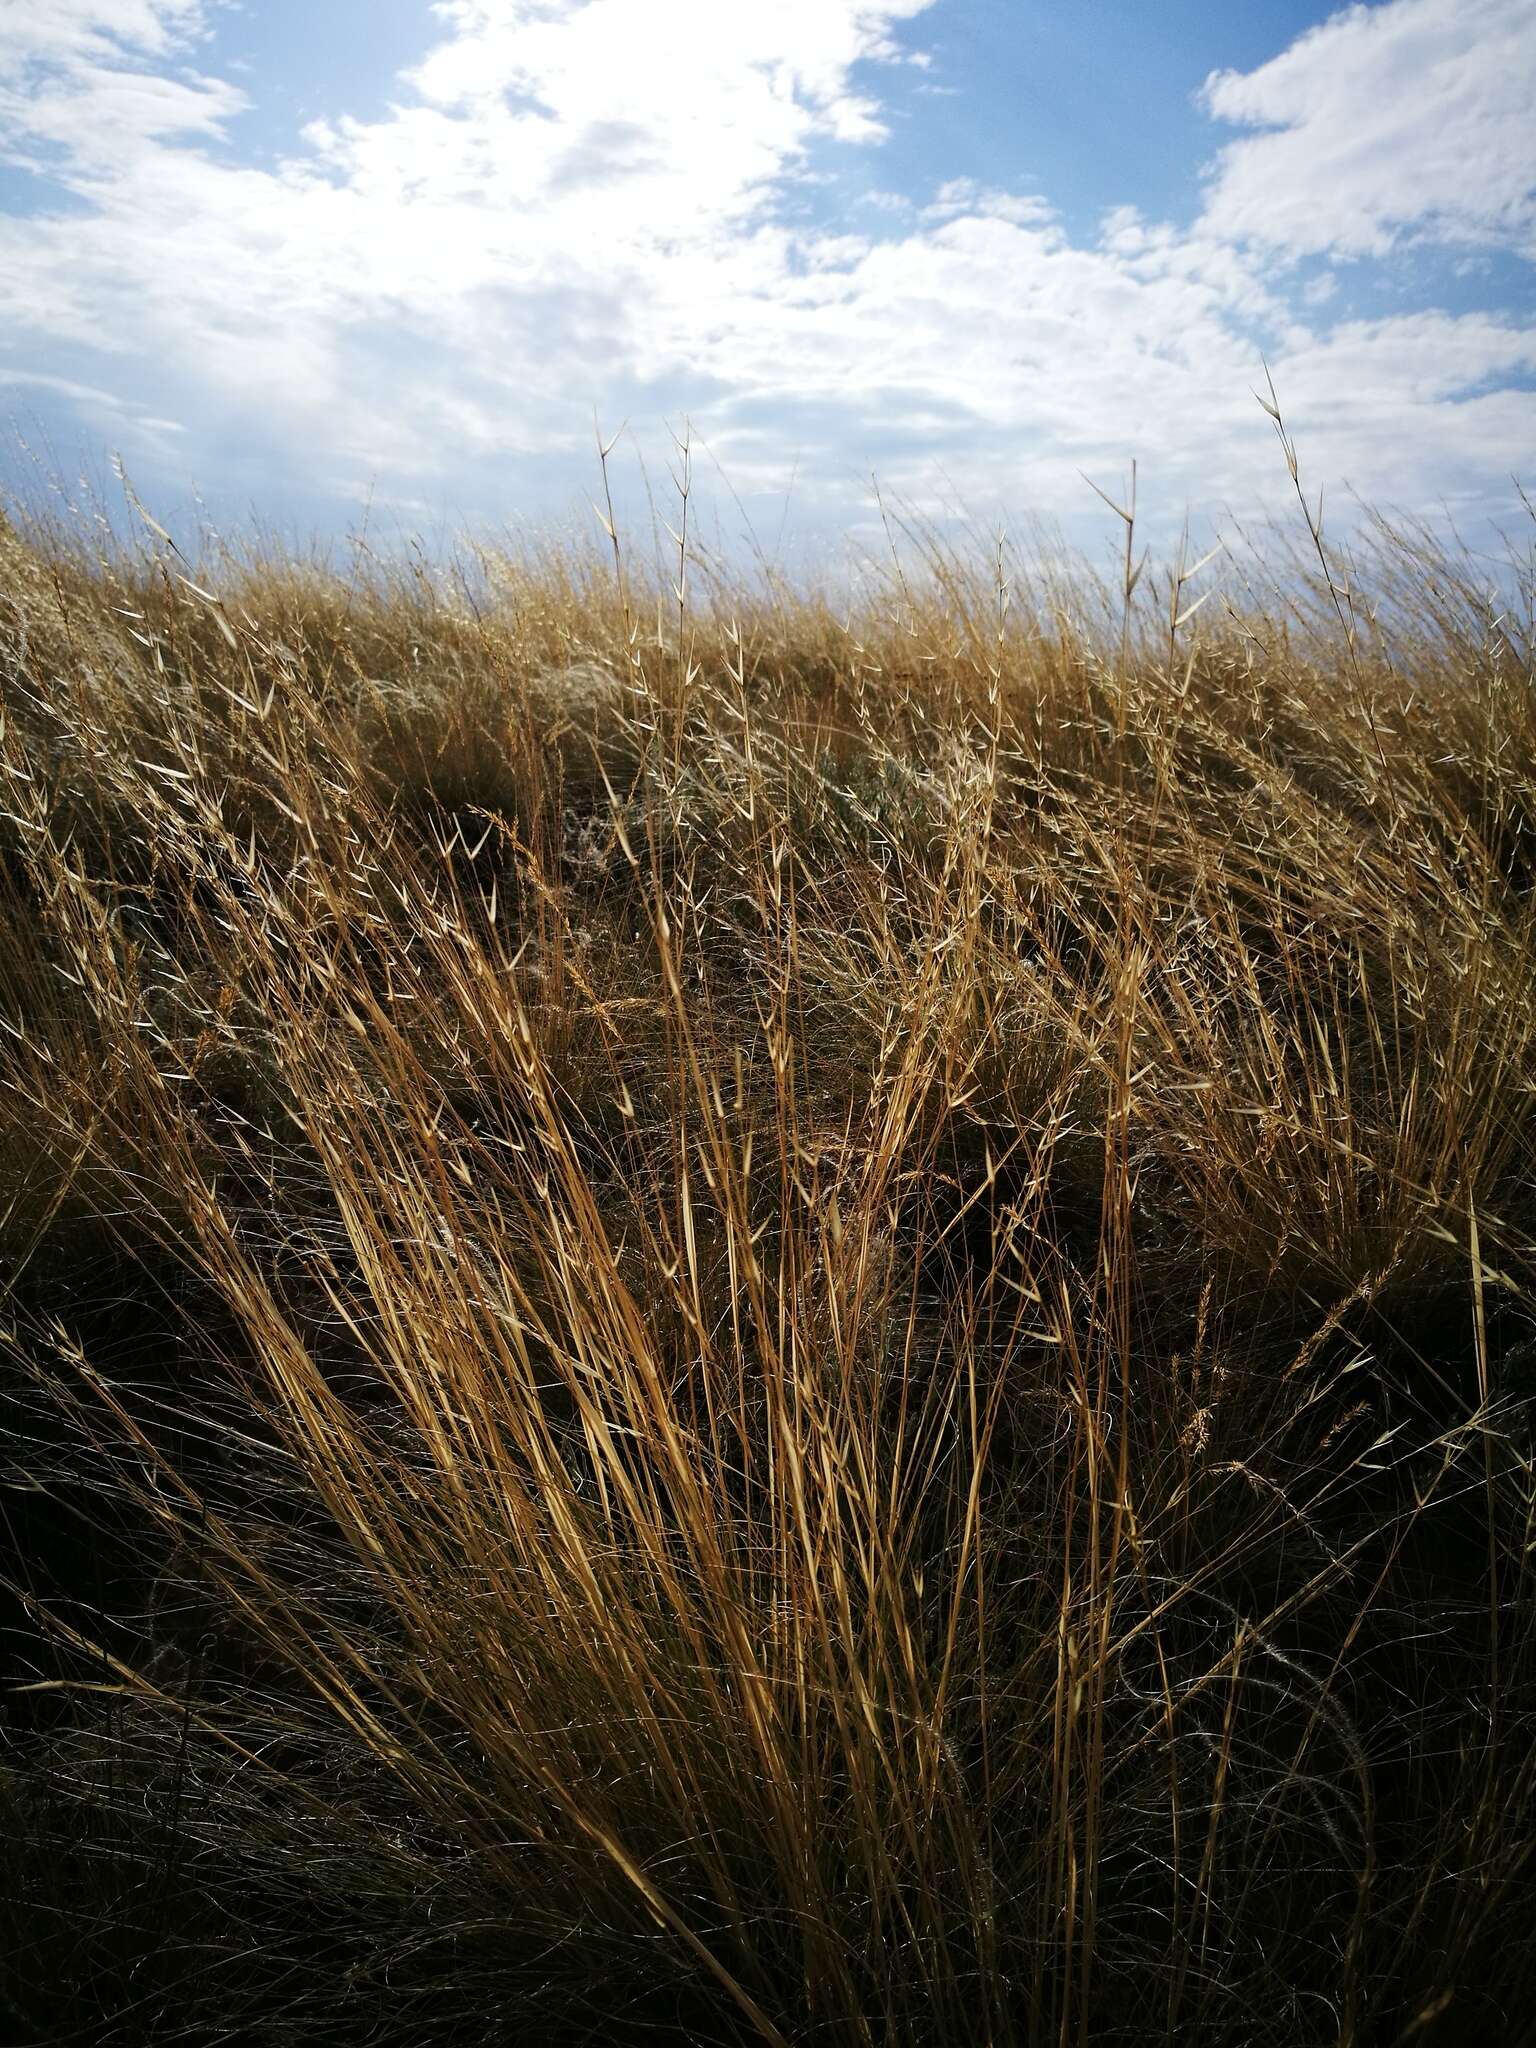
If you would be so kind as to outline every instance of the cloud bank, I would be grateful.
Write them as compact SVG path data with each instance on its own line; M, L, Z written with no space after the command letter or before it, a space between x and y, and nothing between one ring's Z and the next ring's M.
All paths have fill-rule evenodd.
M951 476L974 504L996 497L1058 513L1086 503L1079 470L1114 476L1134 454L1168 505L1242 499L1273 478L1274 450L1250 393L1267 354L1314 474L1346 478L1366 496L1426 509L1441 498L1464 513L1506 501L1511 451L1536 445L1536 336L1507 312L1418 302L1345 318L1334 313L1331 265L1411 255L1527 264L1536 257L1536 0L1395 0L1338 14L1251 73L1213 73L1200 96L1217 148L1183 224L1117 209L1090 242L1068 237L1045 195L940 178L926 194L885 192L880 155L902 87L957 0L782 0L762 10L684 0L448 0L432 9L431 45L372 119L337 108L270 163L241 154L247 92L216 65L219 0L0 0L0 155L30 197L0 222L0 389L56 389L129 456L244 465L267 486L351 497L375 478L400 497L440 493L574 496L591 462L593 409L653 437L686 410L742 495L782 491L793 463L802 515L829 524L858 516L872 466L892 490L937 505Z

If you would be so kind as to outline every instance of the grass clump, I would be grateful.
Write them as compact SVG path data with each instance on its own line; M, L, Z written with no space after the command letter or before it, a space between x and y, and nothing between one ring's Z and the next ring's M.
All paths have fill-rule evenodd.
M934 539L856 614L716 578L703 602L586 558L485 559L455 572L186 563L0 527L3 747L0 1198L10 1529L3 2001L15 2036L125 2041L1350 2042L1516 2039L1531 1997L1532 1493L1536 695L1529 618L1488 603L1470 563L1382 523L1349 574L1319 546L1191 616L1183 567L1150 603L1127 544L1124 589L998 557L975 571Z

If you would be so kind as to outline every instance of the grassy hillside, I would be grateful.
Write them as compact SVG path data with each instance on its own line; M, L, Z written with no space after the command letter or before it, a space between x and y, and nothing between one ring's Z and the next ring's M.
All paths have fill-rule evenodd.
M0 526L0 1389L7 1540L0 1975L7 2038L106 2042L1359 2043L1528 2040L1536 1798L1532 1396L1536 1393L1536 695L1529 605L1497 611L1471 563L1381 525L1356 565L1280 552L1134 580L1130 589L905 533L860 609L689 566L690 589L605 552L333 572L266 559L192 568L156 537L138 554Z

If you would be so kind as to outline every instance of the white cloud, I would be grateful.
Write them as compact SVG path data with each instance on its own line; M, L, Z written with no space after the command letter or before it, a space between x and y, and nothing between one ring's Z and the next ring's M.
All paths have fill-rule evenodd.
M948 220L964 215L1005 220L1020 226L1038 226L1054 221L1056 209L1039 194L1019 195L984 186L969 177L959 177L942 182L924 212L929 219Z
M193 75L174 77L142 67L184 54L206 32L207 10L202 0L46 0L0 0L0 145L12 162L35 163L38 143L60 150L79 176L88 165L109 166L120 163L133 148L157 137L218 134L224 121L244 105L243 97L226 83Z
M1228 145L1217 159L1206 203L1206 226L1212 234L1257 240L1295 253L1325 251L1380 255L1401 235L1507 245L1536 256L1536 0L1389 0L1389 4L1351 7L1304 35L1277 57L1250 73L1214 72L1203 89L1203 104L1214 117L1264 131Z
M0 76L5 131L89 210L0 222L0 305L18 333L110 351L147 351L226 403L265 408L273 435L326 442L359 461L428 470L467 445L559 445L585 435L589 404L616 372L632 380L698 373L726 300L768 295L790 268L789 234L768 212L818 139L870 142L882 133L874 105L850 83L856 62L895 57L892 29L930 0L782 0L770 11L683 0L642 10L623 0L455 0L437 9L447 31L406 82L411 96L372 123L339 116L308 131L305 150L269 172L210 156L199 140L223 131L244 103L231 86L178 72L207 16L188 0L74 0L11 48ZM813 264L845 260L848 245L808 250Z
M60 397L99 420L110 422L114 433L122 443L150 455L164 452L165 438L186 433L183 423L146 412L123 394L48 373L24 370L0 365L0 393L18 392L24 395L39 392Z
M48 0L45 7L32 0L0 0L0 70L15 70L36 57L59 63L95 62L115 55L126 45L152 57L166 55L176 43L194 37L205 27L207 10L203 0Z
M777 489L800 447L800 502L844 519L873 463L893 486L922 498L944 463L977 495L1092 509L1078 469L1113 472L1133 453L1176 517L1184 499L1239 497L1275 465L1267 426L1249 394L1267 347L1294 417L1365 492L1411 499L1503 474L1508 447L1536 437L1531 394L1495 386L1534 367L1522 335L1485 315L1409 315L1317 333L1325 283L1289 293L1261 249L1306 246L1245 152L1299 148L1323 115L1333 63L1375 80L1373 141L1340 165L1342 248L1403 221L1471 220L1471 175L1400 184L1391 214L1368 176L1393 149L1419 160L1387 116L1383 48L1418 52L1437 0L1401 0L1341 17L1252 75L1213 79L1206 98L1222 117L1288 124L1227 149L1193 231L1116 209L1091 245L1073 244L1045 198L950 179L919 206L870 184L855 233L809 224L823 145L858 146L873 171L889 120L876 95L903 54L899 33L939 0L777 0L773 7L672 0L445 0L437 40L375 119L334 110L274 169L236 160L243 91L203 71L211 12L195 0L0 0L0 130L13 157L49 174L73 206L0 220L0 309L16 356L111 433L170 414L191 425L187 445L261 450L274 472L344 494L377 469L398 503L513 461L564 463L563 498L581 488L594 408L659 420L689 409L741 491ZM1464 81L1441 101L1489 110L1498 93ZM1504 165L1506 129L1489 118L1490 151ZM1484 62L1468 39L1459 78Z

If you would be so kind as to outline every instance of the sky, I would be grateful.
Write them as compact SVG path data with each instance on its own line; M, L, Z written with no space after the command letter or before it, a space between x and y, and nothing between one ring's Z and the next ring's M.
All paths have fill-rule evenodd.
M1272 375L1311 490L1326 485L1333 523L1367 503L1484 532L1519 510L1512 475L1536 486L1536 0L1381 0L1337 10L1280 0L1223 8L1174 0L463 0L0 0L0 483L108 474L114 456L166 517L199 502L216 521L324 537L391 520L400 530L591 525L601 429L626 519L648 481L666 513L674 435L690 434L698 502L721 543L816 549L875 525L881 500L979 526L1043 518L1078 536L1114 522L1084 478L1118 495L1134 459L1143 521L1153 532L1247 517L1291 488L1256 393Z

